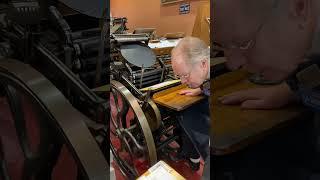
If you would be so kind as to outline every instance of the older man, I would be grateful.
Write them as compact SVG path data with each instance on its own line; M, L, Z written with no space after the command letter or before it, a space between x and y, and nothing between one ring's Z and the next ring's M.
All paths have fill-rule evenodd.
M196 96L203 93L205 96L209 96L210 89L208 81L210 77L210 52L208 46L200 39L193 37L186 37L179 41L178 45L172 50L172 67L176 76L180 78L182 83L187 85L191 88L188 90L181 91L180 94L190 96ZM183 150L182 154L189 159L191 166L194 170L198 170L200 166L200 155L204 160L208 156L209 148L209 107L208 98L205 98L203 101L187 109L182 113L182 117L179 122L187 135L183 137Z
M320 51L318 39L318 23L319 1L313 0L263 0L258 2L253 0L225 0L216 2L214 30L215 41L219 43L224 50L228 60L227 65L232 69L236 69L243 67L252 72L259 73L263 75L265 79L274 80L284 80L289 79L294 80L297 73L295 70L303 70L302 66L307 66L314 63L310 58ZM256 108L265 109L281 107L295 100L294 94L286 83L266 89L257 89L239 92L221 98L221 101L226 104L232 104L239 103L245 108ZM237 9L231 13L230 9Z
M214 22L213 26L214 40L224 51L227 58L227 64L230 69L238 69L242 67L252 72L262 74L265 79L270 80L287 80L283 83L272 87L265 88L251 89L234 93L220 98L220 101L225 104L241 104L242 108L257 109L265 109L278 108L286 105L294 101L300 100L308 107L315 110L320 110L320 37L319 30L320 0L216 0L214 3Z

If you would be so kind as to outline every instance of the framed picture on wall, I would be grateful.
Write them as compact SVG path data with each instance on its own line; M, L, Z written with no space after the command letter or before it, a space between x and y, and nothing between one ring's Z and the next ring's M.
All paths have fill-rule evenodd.
M168 4L180 2L185 1L183 0L161 0L161 4L166 5L164 4Z
M180 3L179 13L182 14L188 14L190 11L190 3L182 3L181 5Z

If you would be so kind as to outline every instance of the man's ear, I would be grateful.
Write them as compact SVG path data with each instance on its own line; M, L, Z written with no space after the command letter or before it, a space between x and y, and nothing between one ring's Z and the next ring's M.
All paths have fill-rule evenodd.
M204 68L208 68L208 60L205 59L201 61L201 66Z

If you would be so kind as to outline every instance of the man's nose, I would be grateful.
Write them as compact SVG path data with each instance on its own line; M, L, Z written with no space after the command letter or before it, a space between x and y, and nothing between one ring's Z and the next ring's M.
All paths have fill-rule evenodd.
M187 82L188 81L184 78L181 78L181 82L182 84L186 84Z

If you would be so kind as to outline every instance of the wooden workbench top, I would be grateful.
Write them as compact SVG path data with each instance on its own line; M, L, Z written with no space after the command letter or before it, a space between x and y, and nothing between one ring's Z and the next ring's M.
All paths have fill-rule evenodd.
M239 90L257 87L261 87L251 83L247 80L248 74L242 71L235 72L224 74L211 81L211 86L213 90L211 98L211 109L212 128L211 126L213 141L212 146L214 155L222 155L231 153L242 149L282 127L288 125L296 119L306 110L301 107L294 106L273 110L242 110L239 105L231 106L222 105L217 99L219 97Z
M192 96L180 95L179 92L189 88L185 85L180 85L175 87L174 87L157 93L153 95L153 99L155 103L166 107L176 111L181 111L191 106L196 103L197 103L205 97L203 96Z

